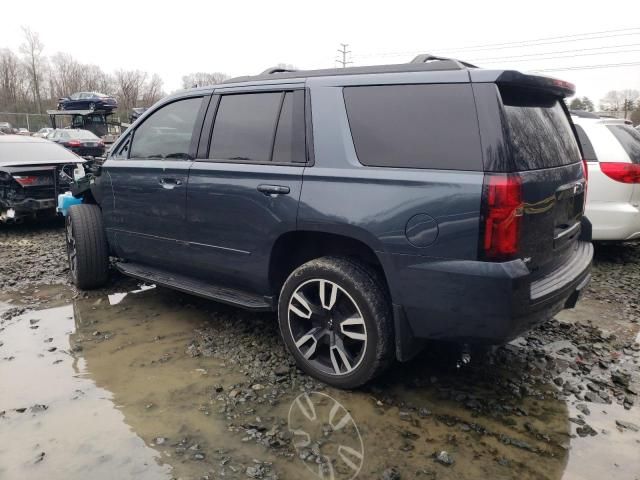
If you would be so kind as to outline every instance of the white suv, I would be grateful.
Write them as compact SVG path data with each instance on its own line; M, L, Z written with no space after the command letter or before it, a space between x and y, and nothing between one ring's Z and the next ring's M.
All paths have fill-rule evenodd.
M588 185L586 214L593 226L593 241L611 241L640 240L640 131L620 119L604 118L585 112L572 112L572 116L588 167Z

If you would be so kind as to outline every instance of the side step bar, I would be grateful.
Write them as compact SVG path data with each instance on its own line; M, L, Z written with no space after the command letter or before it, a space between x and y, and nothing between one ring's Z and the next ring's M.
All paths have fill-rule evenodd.
M255 311L274 311L274 298L261 296L237 290L220 287L186 276L167 272L153 267L133 263L117 262L114 266L125 275L147 281L173 289L223 303Z

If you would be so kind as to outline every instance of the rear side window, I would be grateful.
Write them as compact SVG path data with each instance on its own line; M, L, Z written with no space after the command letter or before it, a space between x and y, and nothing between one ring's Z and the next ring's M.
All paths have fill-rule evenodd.
M640 132L631 126L629 125L607 125L607 128L611 131L622 146L630 158L632 163L636 164L640 164Z
M189 151L191 140L196 120L202 101L202 97L179 100L169 104L152 113L135 131L131 144L130 158L135 159L190 159Z
M430 84L426 85L394 85L345 87L343 91L351 132L359 161L364 165L371 166L460 170L483 170L477 118L471 88L469 84Z
M209 158L220 160L245 161L263 163L272 161L279 163L305 162L304 111L304 91L238 94L222 95L214 125Z
M516 171L522 171L556 167L567 165L581 161L580 151L568 117L558 99L552 96L534 93L521 89L506 88L502 87L500 91L504 106L511 148Z
M581 144L584 158L587 161L595 162L598 161L597 157L593 148L592 144L584 130L580 125L574 125L577 133L580 144Z

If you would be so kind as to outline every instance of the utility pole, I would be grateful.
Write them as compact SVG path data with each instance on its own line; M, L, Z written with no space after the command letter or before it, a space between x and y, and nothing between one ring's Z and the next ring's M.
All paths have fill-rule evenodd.
M351 53L351 51L347 49L349 45L349 44L340 43L341 47L341 48L336 51L341 55L341 58L337 58L336 61L342 65L342 68L346 68L347 65L354 62L347 60L347 55Z

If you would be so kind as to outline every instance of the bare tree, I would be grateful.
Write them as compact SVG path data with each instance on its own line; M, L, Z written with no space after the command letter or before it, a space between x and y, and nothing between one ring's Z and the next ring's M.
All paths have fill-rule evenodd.
M115 93L119 100L121 106L125 113L127 113L136 106L142 95L144 85L147 77L147 73L137 70L117 70L114 76L116 90Z
M22 71L22 67L18 58L10 49L2 49L0 52L0 110L18 111L19 103L23 94L24 88L24 84Z
M607 111L619 111L621 106L622 101L621 96L619 91L613 90L607 93L604 98L600 99L600 106L602 110Z
M149 81L144 85L144 89L142 97L142 102L144 107L149 107L166 95L162 90L163 82L161 78L158 74L153 74Z
M23 55L26 67L30 80L34 101L36 105L38 113L42 113L42 79L45 60L42 54L45 45L41 41L37 32L33 32L29 27L23 26L22 29L25 37L25 41L20 47L20 51Z
M640 91L633 89L625 89L620 92L622 100L622 109L624 112L624 118L627 119L628 113L634 110L636 102L640 97Z
M229 75L219 72L208 73L206 72L195 72L182 77L182 85L185 89L194 87L198 87L218 84L229 78Z

